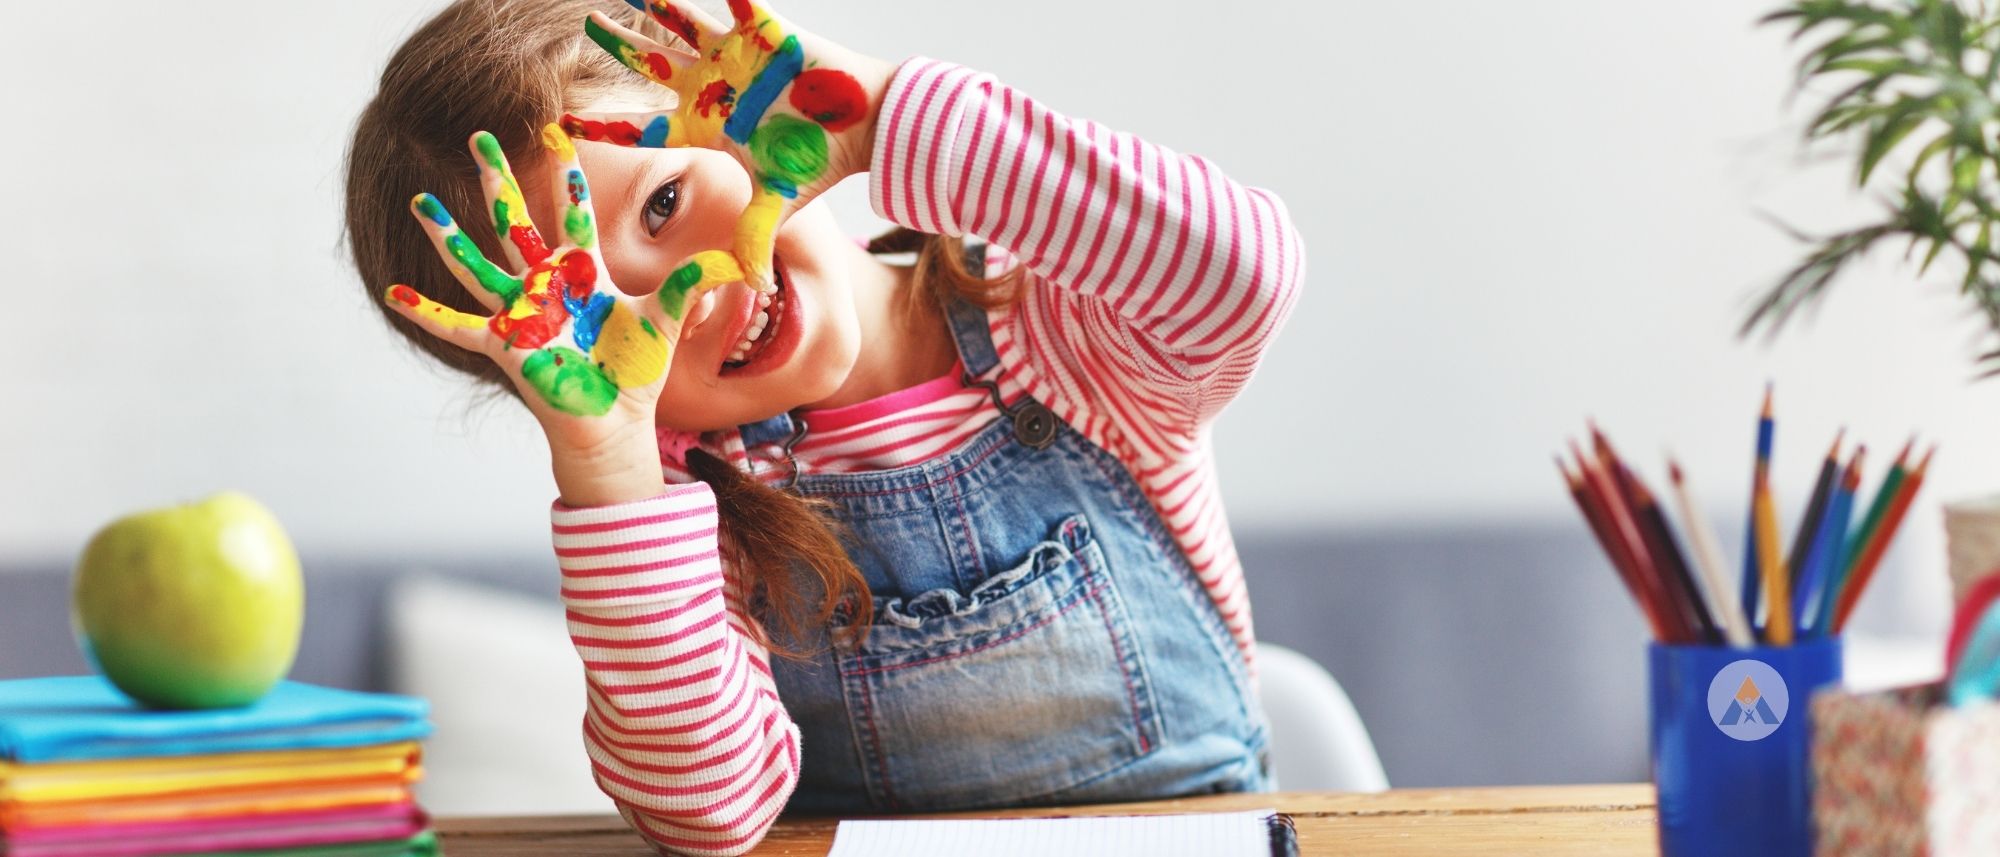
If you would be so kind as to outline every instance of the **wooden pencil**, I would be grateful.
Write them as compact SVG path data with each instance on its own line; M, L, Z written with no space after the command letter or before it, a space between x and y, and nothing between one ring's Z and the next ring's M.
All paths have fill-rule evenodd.
M1843 580L1850 577L1880 531L1889 508L1900 494L1901 487L1907 476L1907 465L1915 440L1913 436L1901 451L1882 482L1860 526L1851 533L1833 580Z
M1842 630L1920 489L1937 448L1933 444L1904 480L1883 521L1880 532L1870 543L1850 574L1842 581L1831 627L1834 634Z
M1673 606L1680 611L1695 640L1718 644L1722 639L1720 630L1700 596L1684 555L1656 498L1640 479L1621 464L1621 475L1634 501L1634 512L1639 521Z
M1809 625L1814 636L1827 636L1830 629L1831 601L1848 563L1848 547L1855 503L1868 449L1865 444L1858 444L1833 493L1814 554L1807 566L1807 580L1801 582L1800 588L1819 588L1817 608L1799 620L1798 633L1806 636Z
M1660 638L1665 642L1683 642L1693 639L1693 630L1687 626L1679 611L1675 610L1661 576L1648 550L1643 536L1615 476L1618 459L1603 434L1592 425L1591 430L1597 453L1596 461L1586 460L1585 464L1594 497L1602 506L1607 522L1624 544L1627 552L1632 557L1635 576L1649 594L1669 634Z
M1767 386L1760 423L1753 503L1753 534L1763 586L1761 597L1765 605L1767 639L1774 645L1790 645L1793 640L1789 576L1781 555L1777 504L1770 485L1770 467L1774 435L1773 397L1771 386Z
M1557 455L1556 463L1579 509L1621 581L1652 629L1656 640L1666 639L1666 630L1652 604L1650 597L1641 588L1632 570L1629 558L1624 556L1620 542L1610 531L1599 509L1589 496L1584 476L1580 473L1572 473L1561 457Z
M1695 565L1700 573L1712 613L1719 621L1725 639L1731 646L1748 647L1755 644L1749 626L1729 585L1718 540L1708 519L1700 513L1680 465L1669 457L1669 475L1684 528L1688 534Z
M1820 531L1840 473L1839 451L1845 432L1844 427L1837 434L1820 469L1804 515L1800 520L1787 561L1790 575L1793 581L1805 581L1812 573L1811 561L1818 544ZM1802 582L1794 585L1793 609L1796 627L1803 627L1804 600L1809 596L1809 585Z

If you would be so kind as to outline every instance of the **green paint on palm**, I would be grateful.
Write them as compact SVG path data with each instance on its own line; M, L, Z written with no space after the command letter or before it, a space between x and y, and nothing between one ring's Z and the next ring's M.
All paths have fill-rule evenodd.
M600 416L610 411L619 391L603 370L578 351L567 347L555 346L531 353L522 365L522 376L552 407L569 414L581 416Z
M789 182L795 186L808 184L821 176L828 165L828 144L824 130L816 123L786 114L771 115L752 135L749 144L753 159L763 173Z
M699 262L689 262L671 274L663 284L658 293L658 299L664 311L672 318L678 321L683 318L690 292L701 281L703 272Z

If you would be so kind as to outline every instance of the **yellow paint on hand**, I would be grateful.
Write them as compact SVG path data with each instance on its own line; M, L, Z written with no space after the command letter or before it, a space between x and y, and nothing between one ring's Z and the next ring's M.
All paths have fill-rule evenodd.
M719 250L711 250L698 253L689 260L700 265L702 276L692 287L691 293L699 293L744 279L744 274L738 259L731 252Z
M658 379L665 371L671 352L665 337L647 321L637 315L623 301L613 304L592 351L592 358L600 363L606 375L614 385L622 389L644 386Z
M555 123L549 123L544 126L541 136L544 146L562 164L566 166L577 160L576 152L566 133Z
M771 260L774 252L775 231L787 200L780 192L759 185L738 221L735 237L735 256L742 270L740 278L758 291L768 293L775 291Z

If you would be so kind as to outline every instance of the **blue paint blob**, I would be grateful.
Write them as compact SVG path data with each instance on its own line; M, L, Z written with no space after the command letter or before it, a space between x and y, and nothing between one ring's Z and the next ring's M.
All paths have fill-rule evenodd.
M764 187L779 194L788 199L796 198L798 192L796 184L786 179L775 176L764 176L761 181Z
M778 96L803 69L803 55L796 36L791 34L782 42L765 67L760 71L749 87L739 94L731 115L724 125L724 131L730 138L740 144L747 144L751 133L761 121L765 113Z
M670 130L669 119L664 115L656 115L646 126L642 131L638 145L642 147L655 148L666 148Z
M577 169L570 169L567 174L567 182L571 198L575 204L580 204L589 200L590 195L587 183L581 171Z
M575 324L573 331L573 338L578 348L587 353L591 351L613 306L613 297L604 293L593 293L585 306L572 308ZM566 305L571 302L565 298Z
M453 220L440 201L434 196L428 193L420 193L416 199L416 207L420 214L424 216L440 227L448 227L453 225Z

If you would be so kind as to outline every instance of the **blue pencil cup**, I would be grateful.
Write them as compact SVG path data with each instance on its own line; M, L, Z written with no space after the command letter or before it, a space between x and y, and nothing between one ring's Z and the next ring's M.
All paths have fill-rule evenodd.
M1839 638L1820 638L1785 647L1738 647L1652 644L1649 648L1651 765L1656 786L1661 852L1667 857L1812 857L1812 818L1808 702L1812 691L1841 681L1842 651Z

